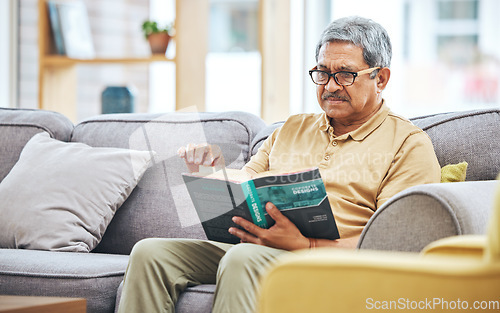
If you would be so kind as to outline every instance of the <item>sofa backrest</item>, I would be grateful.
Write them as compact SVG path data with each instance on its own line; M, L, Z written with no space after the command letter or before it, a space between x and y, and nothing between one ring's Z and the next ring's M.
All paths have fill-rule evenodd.
M138 185L126 201L118 210L106 231L101 242L93 251L98 252L128 254L138 240L149 237L206 238L180 174L187 171L184 161L177 156L178 148L189 143L197 144L206 142L219 145L223 152L227 166L231 168L240 168L249 160L250 154L249 146L256 133L266 126L260 118L248 113L236 112L225 112L223 113L188 113L154 114L120 114L104 115L81 122L75 126L71 141L80 142L96 147L115 147L142 150L152 150L156 152L155 164L148 169Z
M22 109L0 108L0 182L4 179L18 160L22 150L31 137L37 133L44 131L48 133L53 138L63 141L68 141L71 135L73 128L73 123L63 115L55 112L44 111L38 110Z
M423 129L430 137L434 146L435 151L441 166L458 163L464 161L468 162L466 181L489 180L494 180L500 171L500 109L483 109L479 110L437 114L419 117L411 119L413 123Z

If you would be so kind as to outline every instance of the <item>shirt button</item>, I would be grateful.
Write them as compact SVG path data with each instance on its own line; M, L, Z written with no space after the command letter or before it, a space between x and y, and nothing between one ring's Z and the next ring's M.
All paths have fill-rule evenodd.
M330 155L325 155L324 160L327 161L330 159Z
M333 141L332 144L332 146L337 146L338 142L337 144L337 141Z

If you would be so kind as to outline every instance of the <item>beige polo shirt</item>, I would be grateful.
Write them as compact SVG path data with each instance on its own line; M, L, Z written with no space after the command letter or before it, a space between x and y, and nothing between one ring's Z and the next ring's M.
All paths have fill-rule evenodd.
M428 183L440 183L440 167L428 135L408 120L392 113L384 103L378 113L356 130L338 137L333 134L333 129L326 114L301 114L292 116L264 142L257 154L253 156L246 166L256 172L271 171L286 172L304 168L319 167L337 224L342 239L358 235L376 210L393 195L411 186Z

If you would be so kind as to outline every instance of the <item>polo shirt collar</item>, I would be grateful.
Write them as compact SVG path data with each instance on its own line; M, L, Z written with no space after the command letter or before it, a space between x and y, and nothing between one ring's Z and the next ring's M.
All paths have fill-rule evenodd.
M390 110L386 105L383 99L382 105L378 112L359 128L347 134L342 136L349 136L353 139L357 141L361 141L365 139L368 135L381 125L388 115ZM319 126L320 131L328 131L331 126L330 123L330 118L324 112L320 117L317 122Z
M362 141L371 133L382 124L387 117L389 113L389 108L385 105L385 101L383 101L382 105L378 112L359 128L349 133L352 138L357 141Z
M321 114L317 122L319 126L320 131L322 131L326 132L331 127L330 122L330 118L325 114L327 113L322 113L324 114Z

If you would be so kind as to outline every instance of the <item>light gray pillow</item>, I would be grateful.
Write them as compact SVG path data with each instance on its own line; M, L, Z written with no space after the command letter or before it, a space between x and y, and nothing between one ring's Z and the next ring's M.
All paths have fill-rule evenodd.
M135 187L154 157L154 152L112 148L94 148L81 143L67 143L50 138L47 133L39 133L31 138L25 146L18 161L0 184L0 248L19 248L43 250L89 252L98 244L116 211L127 198Z

